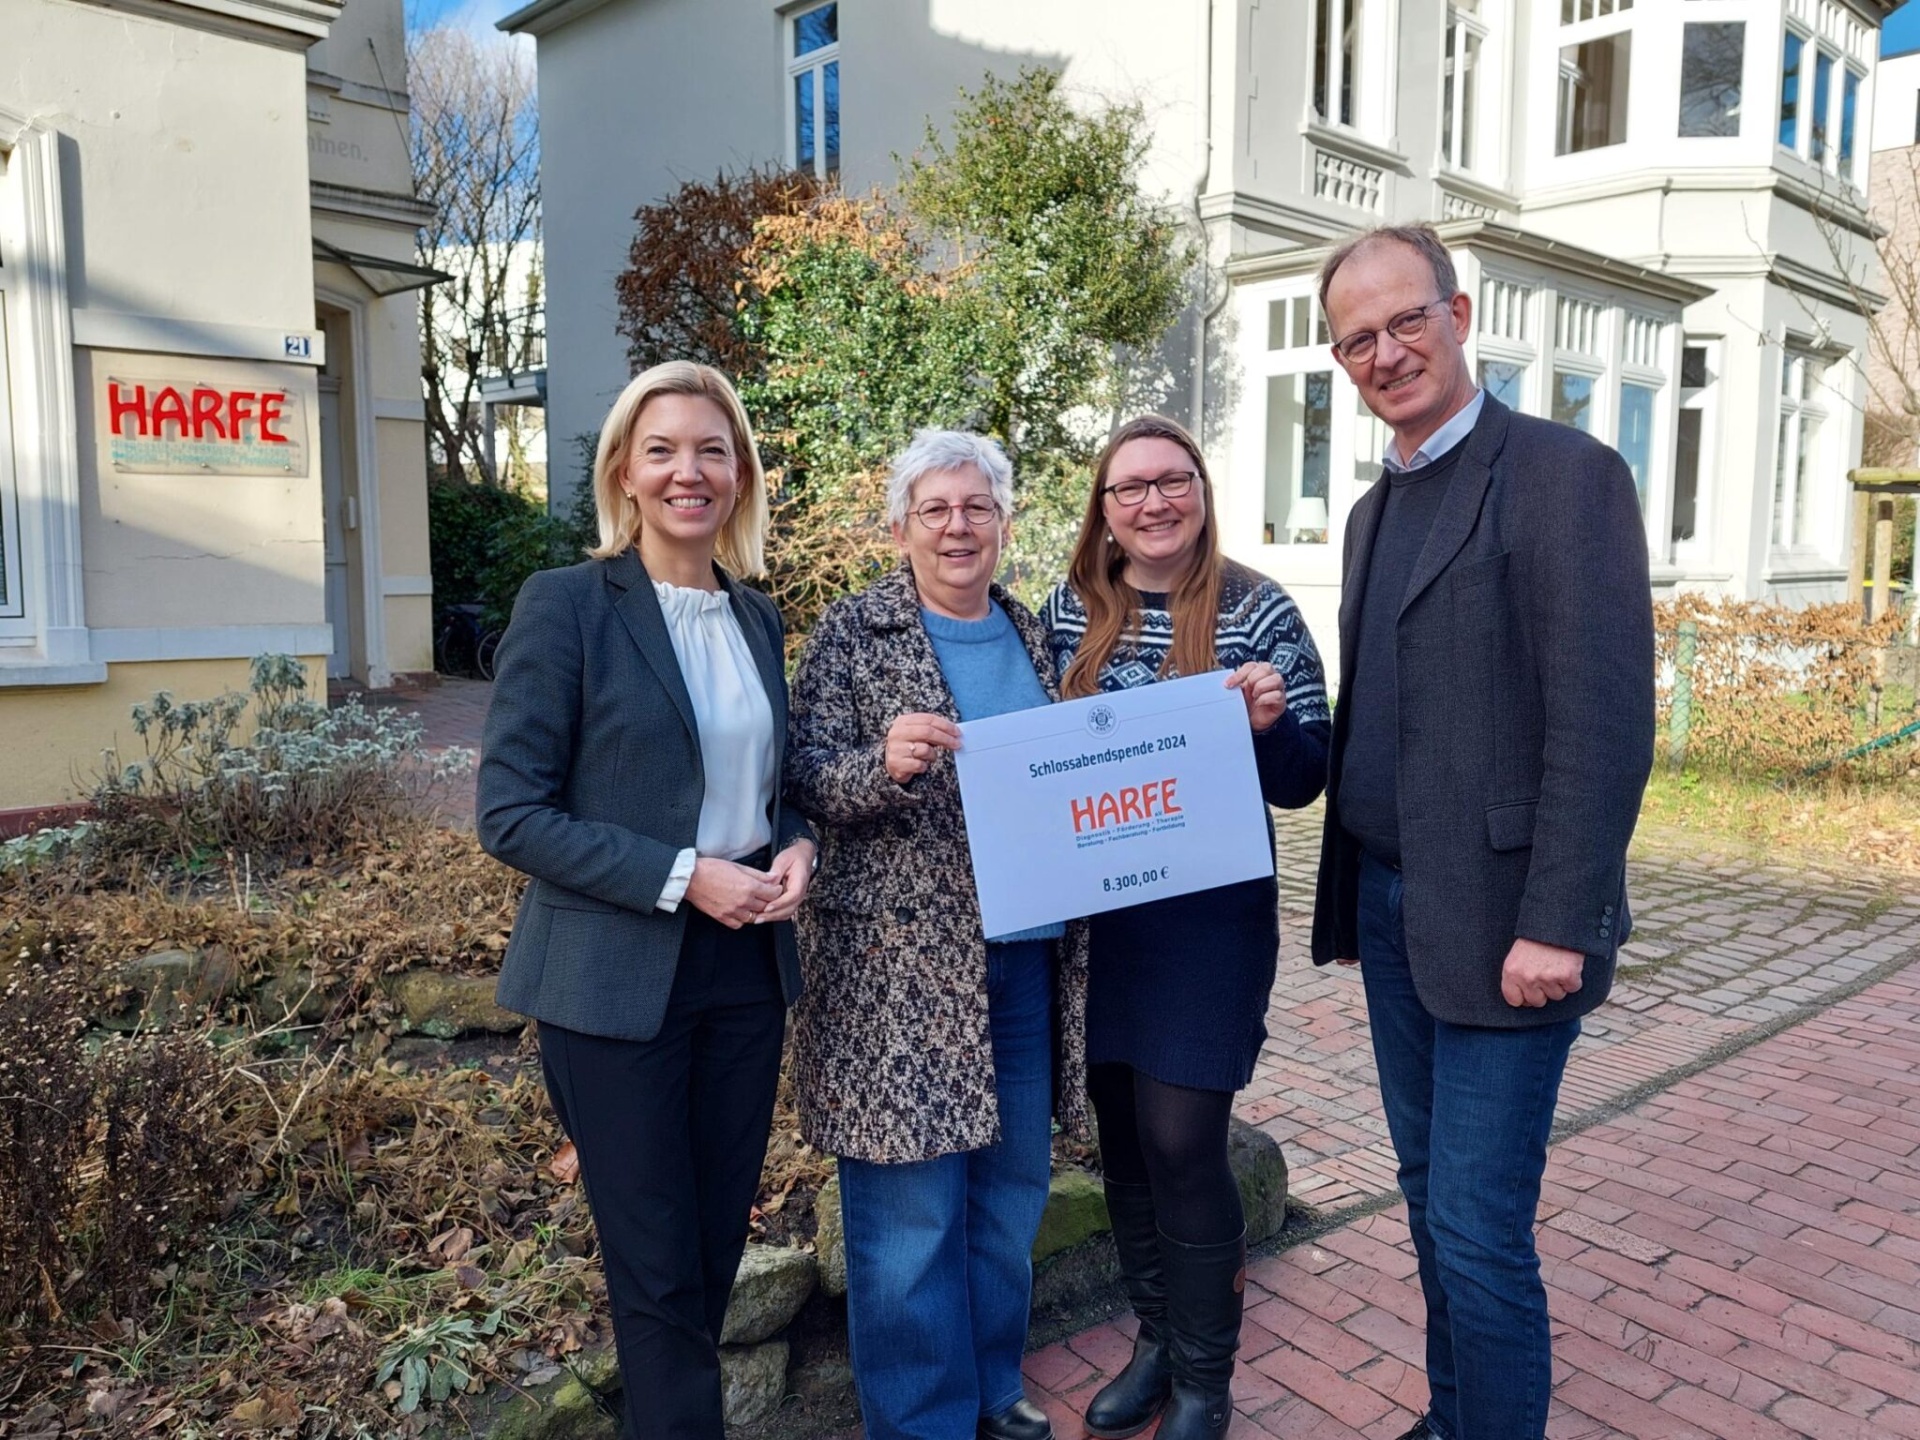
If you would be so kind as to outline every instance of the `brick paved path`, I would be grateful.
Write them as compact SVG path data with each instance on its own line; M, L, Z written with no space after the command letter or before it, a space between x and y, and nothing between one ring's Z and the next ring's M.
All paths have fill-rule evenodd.
M1847 1440L1920 1435L1920 966L1915 966L1554 1145L1547 1172L1540 1236L1556 1338L1555 1400L1547 1433L1558 1440L1624 1435L1644 1440ZM1421 1306L1402 1206L1395 1205L1251 1265L1234 1434L1308 1440L1399 1436L1423 1406ZM1083 1435L1076 1416L1106 1370L1125 1360L1125 1324L1109 1323L1029 1356L1028 1371L1063 1440Z
M1920 965L1920 893L1890 893L1883 883L1704 855L1691 845L1657 837L1638 843L1630 870L1636 929L1610 1003L1588 1020L1568 1067L1543 1204L1541 1238L1556 1332L1555 1440L1625 1435L1651 1440L1920 1437ZM1279 818L1283 948L1264 1052L1237 1112L1284 1144L1310 1240L1253 1262L1238 1379L1236 1437L1398 1437L1424 1405L1420 1298L1377 1092L1358 974L1305 961L1320 807ZM1079 1440L1078 1409L1127 1352L1125 1317L1030 1355L1027 1373L1065 1440ZM489 687L451 680L403 701L423 714L432 744L477 746ZM442 803L451 818L471 820L471 786Z

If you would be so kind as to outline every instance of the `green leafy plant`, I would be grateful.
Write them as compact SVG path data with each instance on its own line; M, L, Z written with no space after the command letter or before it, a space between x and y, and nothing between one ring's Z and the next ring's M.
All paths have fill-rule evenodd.
M468 1315L442 1315L414 1328L384 1352L375 1376L377 1386L399 1385L394 1404L399 1413L410 1414L424 1403L441 1404L473 1382L472 1358L499 1329L503 1314L497 1310L478 1318Z

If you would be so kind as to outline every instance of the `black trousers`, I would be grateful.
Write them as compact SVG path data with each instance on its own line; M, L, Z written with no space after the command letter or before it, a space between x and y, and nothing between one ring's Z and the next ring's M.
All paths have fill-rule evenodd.
M656 1039L644 1042L592 1036L542 1022L538 1030L549 1098L576 1149L602 1252L624 1392L626 1440L724 1440L717 1345L767 1147L784 1030L784 1010L770 931L749 926L735 932L694 911L689 919L663 1025Z

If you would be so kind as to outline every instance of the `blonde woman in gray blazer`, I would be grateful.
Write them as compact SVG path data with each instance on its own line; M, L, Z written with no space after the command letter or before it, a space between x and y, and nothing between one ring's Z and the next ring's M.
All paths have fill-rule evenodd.
M502 644L479 776L478 830L487 850L531 878L501 972L499 1003L537 1020L548 1094L577 1151L602 1250L625 1397L625 1436L723 1440L717 1341L746 1235L771 1121L786 1007L801 989L791 920L806 893L815 855L811 830L781 799L787 712L780 617L770 601L734 578L761 571L767 512L764 476L744 409L726 377L705 366L672 361L637 376L614 404L601 434L593 473L600 540L587 563L530 577Z

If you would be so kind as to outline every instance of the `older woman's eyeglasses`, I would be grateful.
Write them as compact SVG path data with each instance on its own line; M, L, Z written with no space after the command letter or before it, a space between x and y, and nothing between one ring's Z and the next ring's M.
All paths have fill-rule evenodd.
M1136 507L1144 503L1150 490L1157 489L1164 498L1171 500L1183 498L1191 491L1198 477L1194 471L1176 471L1154 478L1130 478L1105 486L1103 492L1124 507Z
M916 507L911 512L928 530L941 530L948 526L956 509L972 527L992 525L1001 515L1000 505L991 500L975 496L957 507L944 500L930 500Z
M1427 328L1431 313L1437 308L1450 303L1444 300L1437 300L1424 306L1394 315L1382 329L1356 332L1336 341L1333 348L1347 364L1364 364L1371 360L1376 350L1378 336L1384 333L1403 345L1419 341Z

